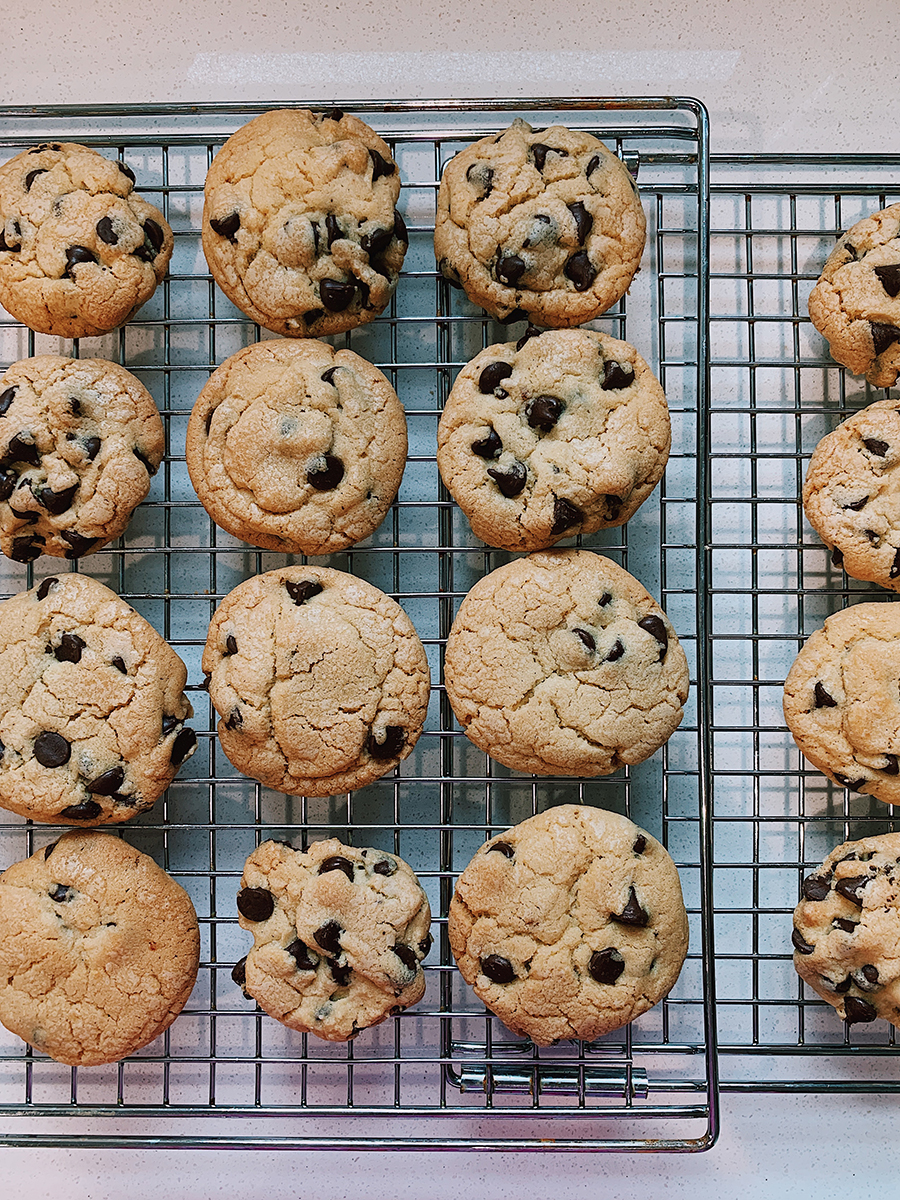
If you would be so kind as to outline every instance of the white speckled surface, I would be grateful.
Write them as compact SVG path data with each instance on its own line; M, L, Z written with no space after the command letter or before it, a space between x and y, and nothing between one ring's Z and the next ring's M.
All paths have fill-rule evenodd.
M344 0L324 6L305 0L251 0L232 8L211 0L138 4L131 0L32 0L31 5L4 5L0 104L332 99L506 95L689 95L701 99L710 111L713 152L817 151L827 153L897 151L900 122L895 5L878 0L697 0L693 3L640 0L630 5L572 0L566 5L538 6L532 1L441 0L428 6L402 0L393 8L365 0ZM725 1095L720 1143L705 1155L500 1155L175 1152L0 1150L6 1195L99 1200L129 1194L197 1199L221 1196L254 1198L384 1196L449 1198L465 1194L513 1200L544 1196L627 1198L644 1195L703 1195L782 1199L787 1185L815 1194L895 1180L894 1132L900 1097Z

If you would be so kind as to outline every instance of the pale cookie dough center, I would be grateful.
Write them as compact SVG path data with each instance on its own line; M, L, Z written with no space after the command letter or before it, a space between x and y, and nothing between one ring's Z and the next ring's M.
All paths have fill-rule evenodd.
M900 643L868 637L851 645L845 656L842 671L847 703L845 720L848 739L858 753L879 755L900 750Z
M285 513L297 511L309 490L307 472L331 446L334 433L333 424L326 413L285 404L276 408L257 400L244 411L226 435L224 460L226 470L237 486L251 492L259 506L269 512Z

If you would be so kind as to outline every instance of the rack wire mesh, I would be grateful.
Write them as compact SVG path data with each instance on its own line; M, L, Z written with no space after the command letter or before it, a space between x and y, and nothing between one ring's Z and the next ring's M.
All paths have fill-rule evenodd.
M376 535L326 563L360 575L395 597L412 617L429 655L433 685L425 734L397 772L358 792L323 800L282 796L238 775L219 749L199 663L208 623L217 603L241 580L290 560L253 549L214 527L191 490L183 454L187 417L204 380L230 353L266 334L230 305L211 282L199 239L204 177L227 134L268 106L0 111L0 160L46 138L81 141L132 165L140 193L163 210L176 235L169 277L128 327L75 345L36 335L8 319L0 323L0 355L4 364L37 353L71 353L119 360L137 375L156 398L167 430L167 458L123 539L75 565L115 589L156 627L186 661L200 747L155 809L116 831L152 856L188 889L199 914L202 938L200 978L186 1010L164 1036L125 1062L105 1068L65 1069L0 1032L0 1143L437 1148L705 1149L716 1137L716 1092L709 906L709 830L704 798L706 698L702 539L705 435L708 148L705 110L693 100L344 104L374 125L390 143L404 180L400 207L411 235L397 296L382 319L338 339L383 369L405 403L410 435L409 459L398 500ZM653 760L607 779L532 778L500 768L470 744L455 723L441 684L441 650L458 604L474 581L509 557L478 543L440 485L435 463L436 422L457 370L483 346L519 336L522 327L498 327L437 275L432 244L436 191L444 163L472 139L503 129L517 115L539 126L559 121L595 132L637 172L649 224L648 253L630 296L594 326L632 341L654 365L669 395L674 445L664 483L627 527L584 540L633 572L664 603L692 663L692 692L684 724ZM444 925L455 878L484 839L546 807L575 801L623 811L664 841L680 869L691 925L691 949L679 982L666 1001L622 1031L592 1042L537 1049L486 1014L453 966ZM419 874L435 912L436 944L426 963L427 991L422 1003L344 1046L293 1033L251 1008L231 979L231 967L248 948L236 919L235 895L244 859L259 841L274 835L300 844L331 835L402 854ZM0 823L0 868L44 845L60 832L4 815ZM0 587L9 595L64 566L41 558L32 566L0 564Z

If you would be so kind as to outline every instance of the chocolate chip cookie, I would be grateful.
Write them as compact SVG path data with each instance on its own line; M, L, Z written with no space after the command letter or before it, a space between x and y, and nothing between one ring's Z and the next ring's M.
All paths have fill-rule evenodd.
M173 249L173 233L161 212L134 192L135 174L125 162L108 160L94 149L75 143L49 142L20 153L0 167L0 302L8 312L37 332L68 338L99 336L127 322L151 296L166 273Z
M480 580L465 597L451 628L445 655L445 686L453 711L470 740L502 764L526 772L590 777L611 773L623 765L643 762L669 738L682 719L689 678L685 655L665 614L635 578L606 558L587 551L549 549L503 565Z
M387 143L359 118L334 110L319 113L291 109L266 112L230 136L213 161L206 180L201 242L213 277L229 299L251 319L284 337L323 336L339 333L372 320L383 311L394 292L409 240L404 221L396 207L400 191L399 171Z
M0 875L0 1022L35 1049L64 1064L87 1066L118 1061L154 1040L171 1025L189 998L197 976L200 944L197 918L188 894L149 857L117 838L100 832L72 831L26 860L15 863Z
M422 730L428 701L430 677L424 649L409 618L396 602L372 585L344 572L314 566L294 566L268 572L241 583L222 601L211 622L202 661L212 702L219 714L218 735L226 755L238 770L274 789L296 795L329 796L367 785L391 770L410 754Z
M185 724L193 709L183 693L187 673L180 658L147 621L109 589L91 578L73 573L44 579L39 585L0 603L0 807L36 821L92 826L122 822L151 807L196 747L196 733Z
M900 604L861 603L827 617L824 627L811 635L796 657L784 685L784 715L791 733L804 756L832 780L851 790L870 794L889 804L900 803L900 699L896 683L900 673Z
M453 158L443 171L439 190L435 234L435 254L444 277L463 288L470 300L503 322L527 316L537 324L557 328L579 325L602 314L624 295L638 269L645 242L646 222L634 182L621 160L593 135L556 126L536 131L519 118L504 133L480 139Z
M801 978L849 1023L865 1023L881 1017L900 1028L900 834L894 833L868 837L841 845L829 854L819 869L802 882L802 898L795 909L793 935L794 965Z
M462 975L485 1005L510 1029L544 1046L563 1038L591 1040L627 1024L667 996L677 979L688 948L688 924L677 870L665 848L650 835L619 814L579 805L564 805L543 812L502 833L481 847L460 877L450 906L448 928L451 948Z
M578 533L587 534L626 522L650 494L664 472L670 445L670 420L663 390L647 364L629 344L597 332L581 330L538 331L532 327L519 342L494 345L482 351L458 374L439 423L437 461L443 481L468 518L475 534L490 545L510 550L536 550Z
M150 394L132 374L117 364L99 359L75 359L46 355L15 362L0 379L0 549L16 562L31 562L42 554L74 559L91 553L124 532L135 507L144 499L164 454L165 442L161 417Z
M380 525L399 488L406 460L407 430L403 407L384 374L353 352L311 338L300 341L270 340L250 345L229 358L213 373L194 406L188 426L186 444L187 463L194 488L215 523L253 545L286 552L322 555L336 552L367 537Z
M875 387L891 387L900 372L900 204L894 204L858 222L840 238L827 260L820 277L809 298L809 315L815 327L827 339L832 357L855 374L862 375Z
M429 903L414 872L404 860L376 849L359 850L331 839L314 843L304 852L275 840L263 843L246 861L237 900L240 926L254 935L254 948L234 967L233 978L271 1016L291 1028L332 1041L345 1041L420 1000L426 988L421 963L431 947Z

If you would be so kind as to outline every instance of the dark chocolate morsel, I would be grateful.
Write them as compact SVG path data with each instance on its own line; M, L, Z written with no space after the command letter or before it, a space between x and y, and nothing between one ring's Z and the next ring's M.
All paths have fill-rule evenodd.
M366 743L367 750L373 759L387 761L399 755L405 745L406 735L403 727L391 725L386 727L382 740L378 740L374 733L370 733Z
M317 960L306 945L298 938L286 947L286 951L295 961L298 970L307 971L316 970Z
M60 812L60 816L67 819L78 820L92 820L99 816L102 812L102 807L98 802L91 800L87 800L75 805L68 806Z
M835 992L841 994L848 992L852 984L852 978L848 975L844 980L833 985Z
M849 995L845 1001L846 1024L869 1022L877 1018L877 1012L873 1005L866 1001Z
M394 213L394 221L393 236L402 244L408 246L409 242L409 234L404 220L401 214L395 208Z
M90 436L83 441L83 448L86 456L89 461L93 461L97 456L101 447L101 439L96 436Z
M587 630L580 628L575 628L571 631L578 637L589 652L593 652L596 648L596 643L592 634Z
M471 446L472 451L477 455L486 460L492 460L498 458L503 449L502 442L499 436L492 427L486 437L473 442Z
M40 464L40 453L29 433L23 431L14 435L8 444L2 461L4 465L16 463L25 463L36 466Z
M271 892L263 888L244 888L237 894L237 908L241 915L253 922L261 922L270 918L275 909L275 899Z
M568 151L564 149L555 147L548 146L542 143L532 143L531 150L537 170L543 172L545 168L546 158L549 153L554 153L562 157L568 157Z
M117 767L108 770L86 785L87 791L92 794L111 795L118 790L124 781L125 775L123 767Z
M43 856L45 861L49 858L57 846L59 842L53 842L44 848Z
M541 395L532 399L526 404L525 413L528 424L531 428L539 429L543 432L550 432L558 422L565 408L564 402L556 397L548 395Z
M322 112L321 117L323 119L329 119L338 122L344 117L344 111L335 107Z
M880 457L885 457L889 449L888 444L882 440L873 438L863 438L862 441L867 450L874 455Z
M356 287L355 283L337 281L330 279L325 279L320 282L319 291L324 308L331 312L338 312L346 310L352 302L356 292Z
M829 694L820 681L817 681L814 690L814 702L816 708L825 707L831 708L837 706L837 701Z
M336 983L341 987L346 987L349 985L352 967L348 964L342 966L337 963L331 962L329 966L332 976Z
M167 736L183 723L180 719L172 715L164 715L162 718L161 727L162 737ZM120 658L118 661L121 662Z
M900 760L896 754L885 753L885 757L887 761L885 766L881 769L885 774L893 776L900 774Z
M508 959L496 954L489 954L480 960L480 966L482 973L492 981L499 984L508 984L514 981L516 977L515 971Z
M840 506L845 510L860 511L864 508L868 501L869 498L867 494L859 500L852 503Z
M842 567L843 563L843 553L837 547L833 547L831 555L831 559L832 565L838 568Z
M15 385L4 390L0 395L0 417L5 416L15 396L17 389Z
M17 509L10 504L10 511L15 518L27 524L35 524L39 519L38 513L32 510L25 511L21 511ZM20 488L24 488L28 486L28 480L22 479L17 486Z
M649 921L649 915L641 906L638 900L634 886L632 884L629 894L629 898L622 912L618 914L610 913L610 918L618 923L640 927L646 927Z
M624 502L622 497L614 494L606 494L604 498L606 505L609 520L617 520Z
M59 581L57 577L48 577L42 581L38 588L36 595L37 600L42 600L46 598L50 591Z
M638 626L652 635L659 644L660 648L659 655L659 661L662 661L667 651L668 645L668 634L664 623L659 616L652 614L643 618L638 622Z
M860 778L853 780L850 777L834 772L835 779L844 787L854 791L859 791L866 782L865 778Z
M895 553L889 573L889 578L893 579L900 576L900 548Z
M238 729L243 726L243 719L241 711L239 707L235 706L224 721L225 728L232 730Z
M372 164L372 181L373 183L382 176L391 176L396 170L396 163L387 160L376 150L369 148L369 154Z
M635 378L634 369L631 363L612 360L606 360L603 365L603 378L600 385L603 390L620 390L631 385Z
M237 641L233 634L227 634L225 641L225 655L228 656L236 654L238 650Z
M480 373L478 384L480 392L484 394L491 394L498 385L512 374L513 368L511 364L501 361L496 361L487 365Z
M236 241L236 234L240 226L240 215L238 211L234 211L220 218L210 218L210 225L214 232L226 238L233 243Z
M476 200L482 201L490 195L493 185L494 169L483 162L475 162L470 165L466 173L466 179L476 194Z
M146 238L149 242L154 252L154 256L159 253L163 246L165 240L163 231L159 224L151 219L147 219L142 226Z
M517 341L515 345L516 350L520 351L531 338L540 336L544 331L529 322L524 333Z
M298 582L290 581L285 581L285 587L290 597L298 606L303 603L322 592L323 588L321 584L313 580L303 580Z
M181 765L195 748L197 743L197 737L195 732L191 727L186 727L175 737L170 756L170 762L176 767Z
M116 245L119 239L112 222L108 216L104 216L96 224L96 232L101 241L109 245Z
M66 251L66 259L63 277L72 277L72 272L77 265L87 263L96 263L97 259L94 253L86 247L81 245L75 245L70 247Z
M58 492L46 487L33 492L36 500L52 515L60 515L69 509L80 485L76 483Z
M857 906L861 908L863 903L862 893L871 880L870 876L860 876L840 879L835 886L835 891Z
M517 307L505 316L497 317L499 323L505 326L527 318L528 314L524 309ZM517 349L521 348L517 343Z
M495 851L500 853L509 859L513 859L515 851L513 847L507 842L503 841L497 841L487 847L487 852L491 852Z
M374 864L373 871L381 876L388 877L396 873L397 868L395 863L392 860L385 858Z
M36 177L47 172L48 169L43 168L39 168L31 171L26 174L24 184L24 191L29 191Z
M58 644L53 650L55 658L61 662L66 661L74 663L79 663L86 644L77 634L69 633L63 633Z
M792 943L795 949L802 955L808 955L814 953L815 946L807 942L803 937L798 929L794 928L792 934Z
M344 873L348 879L352 882L354 878L354 865L350 860L343 856L339 855L335 855L323 860L319 867L318 874L321 875L333 871L340 871Z
M243 989L246 983L246 968L247 956L245 956L236 963L231 972L231 977L234 983Z
M828 880L819 876L811 875L804 879L802 885L802 893L804 898L811 901L822 901L828 896L831 890L831 886Z
M336 218L332 213L328 213L325 218L326 236L327 247L330 249L334 241L343 237L343 232ZM364 244L363 249L369 249Z
M578 244L583 245L592 228L594 219L581 200L567 206L575 222L578 240Z
M877 968L871 964L867 964L860 968L860 974L863 976L867 983L871 985L877 983L879 978L879 973Z
M843 249L849 256L848 261L854 261L858 259L858 254L855 247L850 242L845 242Z
M155 475L158 469L142 451L137 447L133 447L132 451L135 456L145 467L151 477Z
M886 293L893 298L896 298L900 292L900 264L885 264L887 265L873 267L874 273L878 278Z
M65 552L64 557L71 560L86 554L98 545L101 539L90 539L74 531L61 531L59 536L68 543L70 549Z
M137 180L132 169L122 160L117 160L116 164L120 171L133 183Z
M429 952L433 944L433 938L431 932L429 931L423 940L419 942L419 949L422 956L426 956Z
M418 966L418 960L412 948L406 945L398 943L392 947L394 953L409 970L415 972Z
M10 471L0 468L0 500L7 500L15 489L18 480L18 476L14 471Z
M879 356L893 344L900 341L900 328L886 323L870 322L870 328L873 340L874 355Z
M327 453L313 460L306 472L306 478L312 487L319 491L329 491L338 486L345 474L345 468L341 458Z
M380 255L388 248L394 234L393 229L377 228L370 233L364 234L360 241L361 248L371 259ZM336 236L342 236L339 230ZM332 245L330 239L328 245Z
M621 640L617 638L609 652L603 660L603 662L615 662L622 658L624 651L624 646Z
M859 923L849 919L843 918L836 918L833 923L835 927L840 929L845 932L852 933L857 929Z
M334 380L335 373L339 369L337 365L326 370L320 377L322 381L330 384L336 387Z
M525 465L515 459L506 470L491 467L487 469L487 473L495 482L502 495L508 498L512 498L518 495L524 489L527 479L527 473Z
M21 251L21 241L15 245L7 241L4 228L0 227L0 251L17 252ZM20 228L17 221L13 225L19 237L21 237Z
M610 947L603 950L594 952L591 956L588 967L589 973L594 980L601 984L612 985L618 980L625 968L625 960L615 948Z
M438 263L438 268L443 278L453 287L457 289L462 289L462 284L458 273L452 265L447 259L441 259Z
M313 933L313 937L317 944L329 955L336 956L341 953L340 936L343 931L339 923L335 920L329 920Z
M34 756L41 765L51 769L63 765L69 761L71 750L69 742L60 734L50 731L43 731L36 738L34 744Z
M583 512L566 498L554 497L554 503L553 518L550 532L553 537L580 523L583 519Z
M580 250L571 256L565 266L563 273L574 284L576 291L582 292L590 288L596 277L597 271L591 263L586 251Z
M20 537L13 540L10 556L14 561L22 563L29 563L35 560L42 553L44 542L42 537L33 535L26 537Z
M497 280L507 286L514 287L525 273L527 266L523 259L517 255L505 255L498 260L495 271Z
M647 841L645 836L641 833L635 841L632 848L633 852L637 855L641 855L645 852L647 845Z
M612 599L612 595L608 592L604 592L598 601L598 607L604 607L609 604Z

